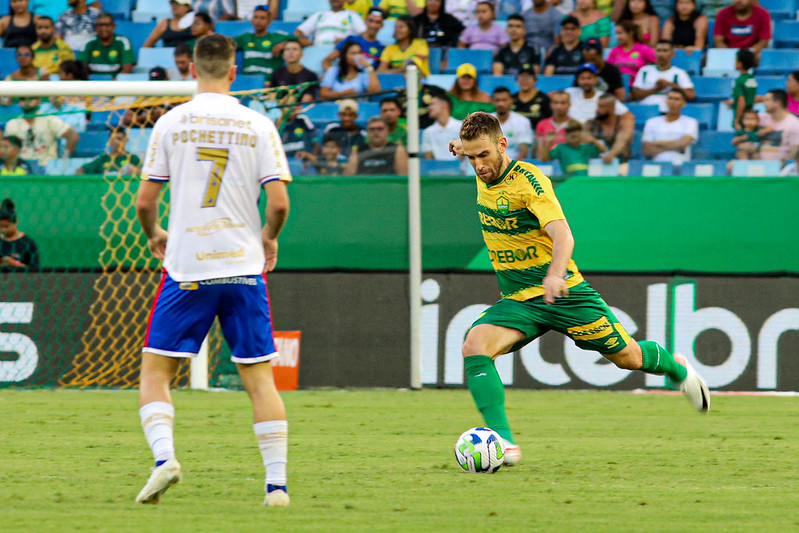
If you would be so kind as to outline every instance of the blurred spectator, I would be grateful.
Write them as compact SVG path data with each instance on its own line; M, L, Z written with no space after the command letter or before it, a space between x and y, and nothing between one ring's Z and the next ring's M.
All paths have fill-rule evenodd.
M308 69L301 64L302 52L302 47L298 41L290 40L285 43L283 50L283 58L285 65L274 70L268 84L273 87L292 85L315 82L318 80L317 74ZM313 85L305 91L307 91L313 94L317 94L317 88Z
M324 131L324 136L333 136L337 138L343 154L344 154L348 159L353 147L366 142L366 132L356 123L358 116L358 105L356 101L351 99L340 100L338 115L339 119L339 123L331 123L327 125Z
M595 118L599 99L601 93L597 89L599 79L595 66L589 63L586 63L580 67L576 76L578 87L572 87L565 89L570 97L570 104L569 113L570 117L584 123L591 119ZM630 113L628 108L622 103L616 100L615 105L615 114L622 115L626 113Z
M409 16L413 17L422 13L425 5L425 0L381 0L378 6L387 13L387 17L391 19L395 19L401 16Z
M363 54L359 44L351 41L344 46L339 63L327 70L320 84L320 98L336 98L367 93L375 93L380 91L380 83L374 68L369 60Z
M797 158L790 162L781 170L779 175L784 177L787 176L799 176L799 155L797 155Z
M132 108L130 107L126 108L120 121L120 126L127 128L134 127L141 127L146 128L153 127L156 121L165 113L176 104L167 103L166 104ZM158 66L150 69L148 75L149 81L164 81L168 80L167 70L162 67Z
M114 33L116 27L113 15L102 11L97 17L95 25L97 36L87 42L83 49L78 55L78 59L87 66L91 74L109 74L128 73L132 72L136 59L136 55L128 38Z
M57 116L79 134L86 131L87 124L85 99L77 97L51 96L47 101L43 102L39 110L40 114L45 115L52 114ZM69 63L65 62L61 65Z
M196 13L204 12L208 14L213 21L218 21L237 20L236 12L237 8L236 4L234 0L195 0L193 4L193 11Z
M192 9L191 0L170 0L170 6L173 17L160 20L147 38L142 46L144 48L154 47L160 39L164 47L175 47L182 43L186 43L193 38L192 25L194 21L195 13Z
M752 51L745 49L739 49L736 55L735 67L741 74L736 78L732 94L732 99L725 102L733 108L733 127L736 129L742 129L740 121L744 109L752 107L757 100L756 94L758 86L758 82L751 72L755 65L755 57Z
M343 0L329 0L330 10L317 12L308 17L293 33L303 46L332 46L349 35L355 35L366 31L366 26L362 18L356 12L343 9Z
M340 41L336 45L333 51L324 58L323 63L323 68L327 71L332 67L333 61L339 58L345 45L350 42L354 42L358 44L364 57L369 60L372 65L376 70L379 67L380 57L385 47L377 38L377 34L383 28L385 14L380 8L372 8L367 14L365 20L366 29L363 33L356 35L351 35Z
M579 22L581 30L579 39L584 40L591 38L599 38L604 48L607 47L610 41L611 29L612 25L610 17L596 8L595 0L576 0L576 9L569 15L576 18Z
M549 157L550 150L557 145L566 141L565 134L565 129L568 122L573 119L569 116L570 104L570 98L567 92L558 90L554 91L549 94L552 113L550 118L543 119L538 122L535 132L536 144L536 159L543 160Z
M193 79L189 68L192 61L193 53L191 48L185 44L181 44L174 48L173 58L176 66L167 70L168 79L172 81L185 81ZM247 74L247 55L245 51L244 56L244 73Z
M720 10L728 6L732 3L732 0L700 0L699 6L703 14L704 14L709 18L707 19L715 20Z
M768 11L754 4L754 0L733 0L732 4L720 10L716 17L713 33L714 47L719 48L751 48L758 58L760 51L767 46L772 37L772 20Z
M658 105L661 113L667 113L666 100L666 93L673 88L681 88L688 101L694 100L696 96L694 85L686 71L671 64L674 54L674 50L670 42L661 40L656 46L656 63L652 65L645 65L639 70L634 79L631 95L631 101L640 100L640 104Z
M140 172L141 166L140 158L135 154L131 153L126 150L126 146L128 138L127 130L123 128L118 128L110 131L107 143L108 150L104 153L94 158L77 169L76 174L99 174L104 175L113 174L136 175Z
M88 69L83 62L76 60L64 60L59 64L57 73L61 81L87 81L89 78L89 74Z
M695 0L676 0L672 16L667 19L663 26L662 39L671 40L675 48L685 50L688 54L703 50L706 45L709 26L707 17L698 10Z
M319 175L342 175L345 171L348 160L342 153L342 149L339 137L332 135L326 135L322 137L321 157L309 152L300 152L297 157L309 163Z
M665 21L672 14L675 4L675 0L649 0L656 14L661 21ZM728 2L731 0L721 0Z
M612 21L616 21L617 15L616 11L620 12L623 7L624 0L596 0L596 8L600 11L611 18Z
M563 16L558 10L551 6L547 0L532 0L532 4L530 8L523 11L522 15L524 19L527 43L534 48L549 50L554 44L556 35Z
M0 176L21 176L31 174L32 170L26 162L19 158L19 154L22 147L22 142L20 138L15 136L6 136L0 143L2 150L3 157L0 168Z
M86 0L68 0L68 4L70 8L59 16L55 24L56 37L61 39L74 50L81 50L90 39L94 36L96 19L100 12L97 8L87 6Z
M609 92L613 94L620 101L625 101L626 97L626 93L622 78L621 73L618 67L605 61L603 54L603 49L600 40L596 38L592 38L584 41L582 45L583 58L585 62L593 64L596 68L599 77L598 82L597 89L600 93ZM574 86L577 86L576 75L575 77Z
M545 61L544 75L549 76L555 74L559 75L568 74L574 74L582 63L584 63L580 38L581 31L580 24L577 18L572 16L565 16L561 22L560 44L551 49Z
M559 11L562 16L566 16L574 10L575 4L574 0L550 0L550 4L558 11Z
M796 158L799 147L799 118L787 111L787 93L781 89L772 89L767 92L764 99L766 112L759 115L761 128L772 128L771 132L761 136L760 158L764 160L779 160L786 162Z
M8 121L4 132L5 136L16 136L22 140L21 158L29 161L36 160L40 166L45 166L48 160L58 158L58 138L65 138L67 142L65 156L68 157L74 152L79 136L71 127L59 118L53 115L43 116L36 116L41 103L39 98L20 98L19 103L24 112L23 116Z
M652 6L650 0L627 0L618 21L630 20L639 27L642 43L654 48L656 44L660 39L660 20Z
M62 61L75 59L75 54L68 44L61 39L56 38L55 27L52 19L46 16L42 16L37 19L36 26L36 31L38 39L31 47L34 54L33 64L37 67L43 67L51 74L55 74L58 70L59 65Z
M635 118L633 114L628 112L621 115L616 114L616 106L617 100L612 93L605 93L599 96L595 117L585 123L584 131L591 137L602 142L609 150L602 155L603 162L609 164L615 159L625 163L630 157L630 149L635 132Z
M352 11L358 14L361 18L365 20L370 10L374 8L373 3L369 0L344 0L344 9Z
M508 18L506 30L510 41L499 50L495 56L492 71L492 75L517 75L521 69L533 69L537 75L540 69L540 55L537 49L527 44L525 40L525 31L524 18L518 14L513 14Z
M436 85L421 83L419 91L419 98L418 102L419 112L419 127L421 131L433 124L436 120L430 116L430 111L429 106L434 97L443 96L449 100L448 92L444 89ZM400 103L402 109L408 109L407 100L407 91L401 91L397 93L396 98Z
M643 145L643 155L657 162L670 162L676 167L680 167L684 161L691 161L691 145L698 140L699 132L699 126L696 119L682 115L681 111L686 104L685 96L682 90L672 88L667 94L667 111L665 115L651 118L646 121L642 137Z
M368 141L355 146L350 155L346 170L346 175L407 175L408 163L408 155L406 149L400 144L388 141L388 125L383 117L371 117L367 124Z
M313 97L309 93L305 93L300 100L292 107L285 123L280 126L281 137L287 156L302 159L305 154L317 154L320 149L316 140L318 133L314 125L308 117L302 113L302 109L303 103L308 103L313 101Z
M618 67L621 73L629 75L631 84L640 68L645 65L655 63L656 59L654 50L650 47L641 43L640 34L640 27L628 20L629 21L623 21L616 25L616 34L618 45L612 49L607 59L609 63L614 64Z
M517 14L521 15L522 11L522 0L491 0L495 4L496 12L496 18L499 20L507 20L510 15Z
M20 45L31 45L37 40L36 29L36 23L38 16L33 14L29 9L29 0L10 0L10 14L0 18L0 37L4 38L3 43L3 47L10 48L15 48Z
M788 111L796 115L799 115L799 70L790 73L786 79L786 91L788 99L788 103L787 107Z
M418 36L426 41L429 47L456 47L459 41L460 36L464 29L464 25L453 15L445 11L445 4L444 0L427 0L424 11L413 19L418 29Z
M16 48L15 57L19 68L10 73L5 77L5 81L26 81L49 80L49 73L46 68L41 67L37 68L34 64L34 54L31 46L27 45L21 45Z
M482 1L477 4L476 11L476 23L467 27L460 36L458 48L481 49L491 50L495 55L500 47L507 43L509 39L508 36L501 26L495 23L495 9L493 3L486 1Z
M513 101L510 90L505 87L497 87L492 93L492 100L496 110L493 114L499 119L503 134L507 139L507 148L506 152L511 159L522 160L527 159L530 155L533 142L533 132L528 119L512 110Z
M264 74L268 80L274 70L284 65L281 55L286 42L294 38L282 33L269 32L268 29L271 22L270 15L267 6L259 5L254 10L250 20L253 30L239 35L234 38L238 50L243 51L243 74Z
M185 43L193 50L196 43L201 38L214 33L214 22L208 14L204 12L196 12L191 26L192 38Z
M457 68L456 75L456 80L450 91L450 96L452 103L452 116L459 120L463 120L468 114L477 111L493 112L495 110L490 97L486 92L480 90L477 81L477 75L475 67L468 63L464 63Z
M432 98L429 105L429 116L435 119L434 123L422 131L421 150L424 159L451 160L452 156L448 151L449 140L458 138L462 122L452 117L451 112L452 103L446 95L440 95Z
M518 73L516 79L520 91L513 95L513 111L525 117L529 120L532 129L535 129L539 121L552 116L552 111L550 105L550 98L535 86L537 75L533 69L528 68L522 70Z
M735 135L732 140L732 144L736 147L736 159L741 160L759 159L759 152L761 137L770 134L772 130L771 128L759 128L759 114L753 109L747 108L741 114L741 122L742 128L735 131Z
M34 240L18 229L18 219L14 203L10 198L6 198L0 204L0 270L7 272L26 270L38 270L40 266L37 246Z
M402 118L402 108L398 100L393 97L384 97L380 103L380 117L383 118L388 126L388 141L394 143L398 143L403 145L407 145L407 128L405 119Z
M412 17L403 16L396 20L394 33L395 43L386 47L381 55L379 72L394 73L404 73L407 66L414 63L419 69L422 79L430 74L429 59L429 50L426 40L415 37L417 30Z
M583 135L583 126L576 120L570 120L565 126L565 142L559 144L552 148L544 161L555 160L559 162L564 175L568 178L588 175L588 167L590 160L598 157L606 148L602 142L590 136Z

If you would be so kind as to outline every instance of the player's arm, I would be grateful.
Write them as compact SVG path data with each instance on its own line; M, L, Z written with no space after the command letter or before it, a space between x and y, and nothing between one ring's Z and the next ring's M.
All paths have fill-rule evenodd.
M276 264L278 247L277 238L283 227L288 216L289 210L289 198L285 182L278 180L273 180L266 183L264 186L267 195L266 216L266 223L262 229L262 239L265 253L266 263L265 267L267 272L272 271Z
M574 240L568 222L564 219L550 221L544 228L553 241L552 256L551 262L543 282L545 290L545 303L552 304L556 297L568 297L568 290L565 279L568 265L571 259L574 247Z
M154 257L158 259L163 259L165 251L168 234L158 223L158 197L163 185L163 182L149 181L141 181L136 203L137 217L144 232L148 239L148 245Z

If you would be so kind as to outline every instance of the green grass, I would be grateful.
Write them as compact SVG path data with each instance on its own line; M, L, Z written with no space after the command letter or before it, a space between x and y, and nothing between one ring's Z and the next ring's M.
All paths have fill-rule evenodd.
M525 455L522 465L487 476L460 473L451 451L458 434L481 421L466 390L398 391L394 390L304 391L284 394L290 418L289 478L292 506L286 509L262 508L263 470L251 429L249 405L244 393L176 391L176 448L184 469L184 481L167 492L160 506L137 506L132 502L150 472L151 456L140 430L135 393L107 391L2 391L0 400L0 530L7 531L488 531L786 531L799 529L799 460L798 399L781 397L715 397L710 416L695 415L684 399L674 396L636 396L624 393L598 392L508 391L509 416Z

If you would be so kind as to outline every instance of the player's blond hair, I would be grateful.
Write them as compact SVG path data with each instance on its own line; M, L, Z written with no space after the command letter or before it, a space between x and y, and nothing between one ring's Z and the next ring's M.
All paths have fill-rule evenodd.
M503 135L499 120L491 114L483 112L475 112L468 115L463 122L459 133L460 139L468 141L475 140L484 135L488 136L491 141L496 144Z
M213 34L200 38L195 46L193 60L199 77L216 80L226 78L235 62L235 56L236 46L235 42L232 38L218 34Z

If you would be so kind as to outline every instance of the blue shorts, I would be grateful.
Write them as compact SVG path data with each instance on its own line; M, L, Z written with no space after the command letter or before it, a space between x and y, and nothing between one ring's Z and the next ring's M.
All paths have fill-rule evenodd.
M164 271L151 311L142 351L170 357L191 357L197 354L215 318L219 317L223 334L232 352L232 362L249 364L267 361L279 357L274 342L267 289L264 275L232 277L192 282L176 282Z

